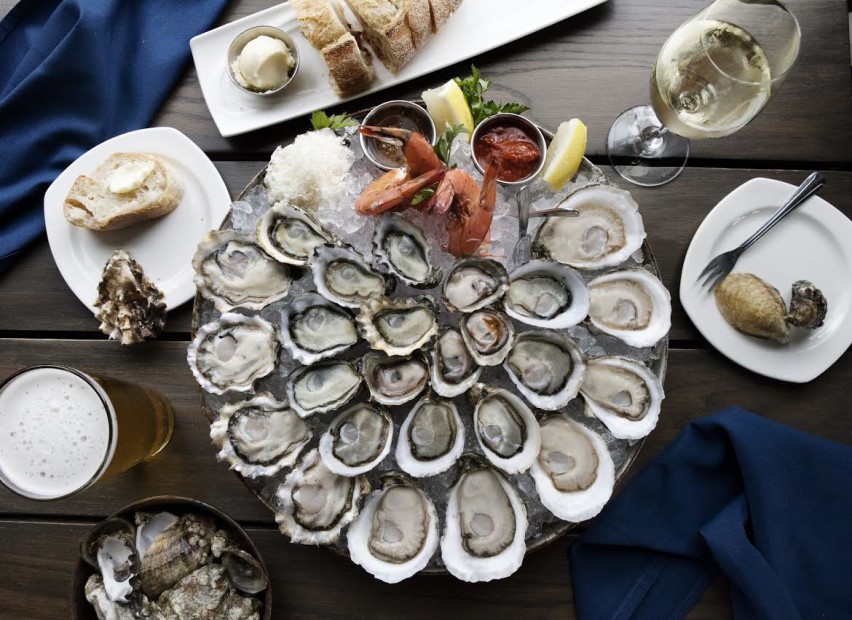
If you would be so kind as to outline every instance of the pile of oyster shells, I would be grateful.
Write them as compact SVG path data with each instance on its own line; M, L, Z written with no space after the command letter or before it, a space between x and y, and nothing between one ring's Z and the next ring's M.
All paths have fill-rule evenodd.
M228 229L211 232L199 246L193 262L204 315L214 318L199 328L188 352L188 364L218 412L210 430L219 458L247 478L268 480L266 498L277 507L276 520L293 543L343 545L353 561L384 582L398 582L429 566L443 566L460 580L483 581L509 576L522 564L528 542L548 520L581 521L595 516L611 496L618 466L611 455L655 428L663 395L661 382L641 360L657 353L670 327L670 295L657 278L633 259L646 237L641 216L629 193L609 185L589 184L570 194L560 207L579 211L579 217L548 217L538 229L532 244L535 260L507 272L504 262L481 256L462 258L441 269L432 262L433 242L407 214L385 214L375 220L372 257L361 256L308 211L278 202L259 219L255 236ZM609 348L627 355L586 355ZM585 351L570 335L585 334Z
M98 572L90 576L85 586L85 598L92 604L99 620L129 620L144 618L155 620L191 620L203 618L227 618L233 620L260 620L261 601L254 596L267 588L268 578L262 566L250 553L239 547L227 532L217 528L213 520L205 515L188 513L178 516L168 512L141 513L134 514L134 523L118 517L108 519L95 527L81 544L81 558Z

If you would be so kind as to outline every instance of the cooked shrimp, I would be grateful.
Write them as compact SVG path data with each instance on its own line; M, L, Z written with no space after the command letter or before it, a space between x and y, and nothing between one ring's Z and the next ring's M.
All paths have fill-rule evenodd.
M492 159L488 161L481 189L469 174L459 169L454 169L447 172L430 204L437 213L451 212L448 222L449 240L447 250L455 256L460 257L473 254L487 237L490 229L496 198L497 166Z

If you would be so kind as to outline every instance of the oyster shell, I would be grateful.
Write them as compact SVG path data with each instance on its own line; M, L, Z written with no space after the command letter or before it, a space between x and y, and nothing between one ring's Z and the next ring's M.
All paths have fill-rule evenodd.
M588 313L589 305L589 297L588 288L583 280L573 269L552 261L533 260L515 269L510 275L509 287L502 301L505 312L512 318L533 326L552 329L558 329L570 327L582 321Z
M133 260L125 250L119 249L109 258L104 268L101 281L98 285L98 296L94 303L98 310L95 318L101 321L100 330L112 339L120 339L121 344L126 345L137 343L149 338L156 338L163 330L167 312L163 294L145 274L137 261Z
M461 332L464 342L475 361L482 366L496 366L503 362L511 349L515 336L514 327L506 316L499 312L489 309L482 309L463 316L460 321Z
M265 590L268 586L269 580L263 567L259 561L250 554L240 549L229 548L224 550L221 555L221 563L234 587L241 592L249 594L256 594Z
M475 456L463 462L461 474L450 491L447 504L445 529L441 541L441 552L443 561L448 571L460 580L471 582L488 581L507 577L512 574L521 566L526 549L525 536L527 525L526 508L514 488L494 469L484 464Z
M385 299L370 299L362 306L357 318L359 329L363 338L368 341L373 349L380 350L392 356L406 356L426 345L438 331L437 316L437 306L431 297L425 295L420 297L402 299L398 301L392 301Z
M530 471L542 504L558 518L572 522L584 521L597 515L609 499L614 487L614 463L602 438L596 433L561 414L557 414L540 421L542 442L540 452Z
M106 597L110 601L116 603L128 603L140 586L139 574L140 570L139 556L134 543L135 527L124 519L114 517L102 522L89 533L81 544L81 556L87 563L98 571L102 579L101 583Z
M431 385L435 392L444 397L451 398L461 395L476 383L481 375L482 369L476 362L464 342L461 332L453 328L443 327L431 351Z
M589 318L594 327L603 332L613 336L634 347L646 347L654 345L668 333L671 326L671 300L669 292L655 276L642 269L630 269L621 271L613 271L589 281L590 301Z
M515 395L503 389L491 388L479 383L470 391L470 399L475 404L473 416L473 426L480 447L488 460L494 465L509 474L523 473L527 470L538 455L541 442L538 423L532 411Z
M792 325L809 329L815 329L821 327L824 323L828 308L826 299L822 292L811 282L804 280L798 280L792 284L792 294L790 304L790 309L786 316L786 321Z
M383 213L376 226L373 239L374 254L379 263L385 266L398 278L411 286L424 288L433 286L441 276L441 270L432 266L429 260L430 244L421 229L400 215L393 213Z
M662 382L643 364L625 357L599 357L588 360L586 373L579 390L584 399L586 413L601 420L615 437L621 439L635 440L646 436L653 430L657 423L664 394Z
M723 318L733 327L744 334L785 343L789 341L790 329L785 319L787 312L783 299L777 289L755 275L748 273L731 273L713 289L716 304Z
M395 454L397 464L405 473L418 478L436 475L449 469L458 459L464 448L464 427L455 405L452 401L427 395L416 404L401 425Z
M287 267L266 254L255 242L232 229L210 231L199 244L192 261L195 285L202 296L213 301L217 309L224 312L240 307L258 311L267 305L284 297L288 292L291 280Z
M219 564L208 564L194 571L185 577L173 588L163 593L157 602L156 620L194 620L212 618L243 620L259 620L260 601L255 598L243 596L235 592L225 567Z
M586 371L586 364L584 356L574 341L558 332L533 330L518 336L504 363L504 368L511 379L521 393L533 406L550 411L558 410L576 397Z
M276 401L270 393L263 393L248 401L224 405L219 411L219 417L211 424L210 435L213 442L219 449L217 458L248 478L273 475L283 468L293 465L304 447L311 439L312 433L306 422L285 403Z
M576 191L560 204L560 208L577 210L580 216L571 218L550 216L546 218L538 230L532 243L532 253L536 257L555 261L578 268L590 270L620 265L640 248L646 235L638 206L627 191L608 185L590 185Z
M372 270L359 254L350 248L326 245L316 247L311 268L317 291L328 300L346 307L359 308L370 299L382 297L389 291L389 282L380 274Z
M429 369L428 364L422 356L417 355L409 357L389 357L380 353L367 353L363 359L363 376L372 397L378 403L389 406L400 405L413 399L424 389L428 382L429 376Z
M314 449L307 453L300 462L287 476L283 484L278 487L276 494L279 504L279 508L275 518L283 532L295 543L319 545L333 543L338 539L343 529L358 515L360 497L370 492L370 486L365 476L347 477L335 474L327 468L320 457L318 450Z
M417 573L425 567L437 548L439 540L438 527L438 518L434 505L427 495L409 480L400 474L389 474L383 477L384 487L372 493L367 499L361 513L348 529L347 542L351 560L362 567L376 578L388 583L397 583Z
M393 423L387 411L368 404L358 404L337 416L320 439L319 452L326 467L335 474L352 477L369 471L381 462L390 451L393 437Z
M294 360L309 365L342 352L358 342L358 335L354 319L344 310L315 293L307 293L289 303L281 312L281 332L283 345Z
M246 316L235 313L224 313L217 320L201 327L187 351L187 361L197 381L206 391L221 395L227 391L250 392L256 380L273 372L275 368L279 347L276 331L272 324L257 316Z
M107 594L103 580L99 574L95 573L88 578L84 588L84 594L86 599L93 607L98 620L137 620L137 615L134 607L117 602L112 601Z
M257 224L256 233L258 244L273 258L280 262L300 266L308 265L313 256L315 248L321 245L336 243L336 238L312 215L300 208L279 201L264 213Z
M508 287L509 278L504 266L495 260L476 257L467 257L456 261L444 280L442 288L442 296L449 311L469 313L489 305L503 296Z
M290 374L286 386L286 391L290 406L303 418L319 413L323 413L340 408L354 397L361 385L361 375L352 363L347 361L326 361L310 366L304 366L295 370Z

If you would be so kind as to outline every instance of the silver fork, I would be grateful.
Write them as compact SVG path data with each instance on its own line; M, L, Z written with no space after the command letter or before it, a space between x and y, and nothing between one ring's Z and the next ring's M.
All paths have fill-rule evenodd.
M741 255L773 227L803 202L817 192L826 182L825 177L819 172L815 172L808 176L785 203L774 213L772 217L738 247L720 254L711 260L696 280L700 282L703 277L704 279L700 286L708 286L712 290L730 273Z

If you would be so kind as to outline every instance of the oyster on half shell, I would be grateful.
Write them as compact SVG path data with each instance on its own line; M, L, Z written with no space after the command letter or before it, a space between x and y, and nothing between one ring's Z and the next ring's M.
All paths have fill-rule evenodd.
M407 298L396 301L385 299L370 299L362 306L357 318L358 327L363 338L369 342L371 348L382 351L392 356L406 356L426 345L438 331L437 314L437 305L431 297L424 295L413 298Z
M315 217L302 209L279 201L264 213L257 224L256 233L259 245L271 256L279 262L300 266L306 266L312 258L315 248L321 245L337 243L334 235L324 228Z
M474 403L473 426L479 444L487 459L494 465L509 474L523 473L528 469L538 455L541 442L538 423L533 413L517 396L505 390L478 384L470 391L470 400Z
M389 406L400 405L413 399L425 388L429 379L429 367L425 359L420 355L414 355L410 357L389 357L381 353L372 352L365 355L363 359L363 376L372 397L378 403Z
M469 313L484 307L499 299L504 294L508 287L509 278L504 266L495 260L478 257L467 257L456 261L444 280L442 288L442 296L449 311Z
M315 293L307 293L292 301L281 311L281 329L282 343L293 359L307 365L338 354L346 350L358 341L358 334L354 319L348 312Z
M634 347L644 347L653 346L668 333L671 326L671 301L670 294L657 277L641 268L610 272L589 281L590 301L589 318L593 326L602 332L613 336Z
M377 222L373 238L374 254L379 263L385 266L398 278L411 286L420 288L431 287L441 276L441 270L431 265L429 260L430 244L420 228L397 213L384 213Z
M579 323L588 315L589 303L588 287L580 276L573 269L552 261L533 260L513 270L510 276L509 287L502 301L504 309L510 317L533 326L552 329L568 328Z
M330 245L317 246L314 252L314 257L310 264L317 291L328 300L346 307L359 308L370 299L384 297L391 285L384 276L371 269L360 254L350 248Z
M140 589L140 560L134 543L135 537L135 527L122 518L113 517L99 524L85 537L80 546L81 556L91 567L97 570L102 578L103 593L110 602L119 603L129 603Z
M330 360L298 368L291 373L286 384L286 391L290 406L303 418L319 413L323 413L340 408L354 397L361 385L361 376L355 365L347 361Z
M460 328L464 342L475 361L482 366L496 366L504 361L509 353L515 338L515 330L508 317L497 311L489 309L482 309L463 316L460 321Z
M464 449L465 430L457 409L453 401L427 395L416 404L401 425L395 456L398 466L409 475L419 478L436 475L445 471L455 464Z
M443 327L431 351L431 385L436 393L447 398L451 398L461 395L473 386L479 379L482 369L476 362L465 344L462 334L455 328Z
M329 427L319 440L319 451L324 463L329 470L337 474L350 477L370 471L384 459L390 451L393 437L393 423L387 411L369 404L358 404L339 415L330 423Z

